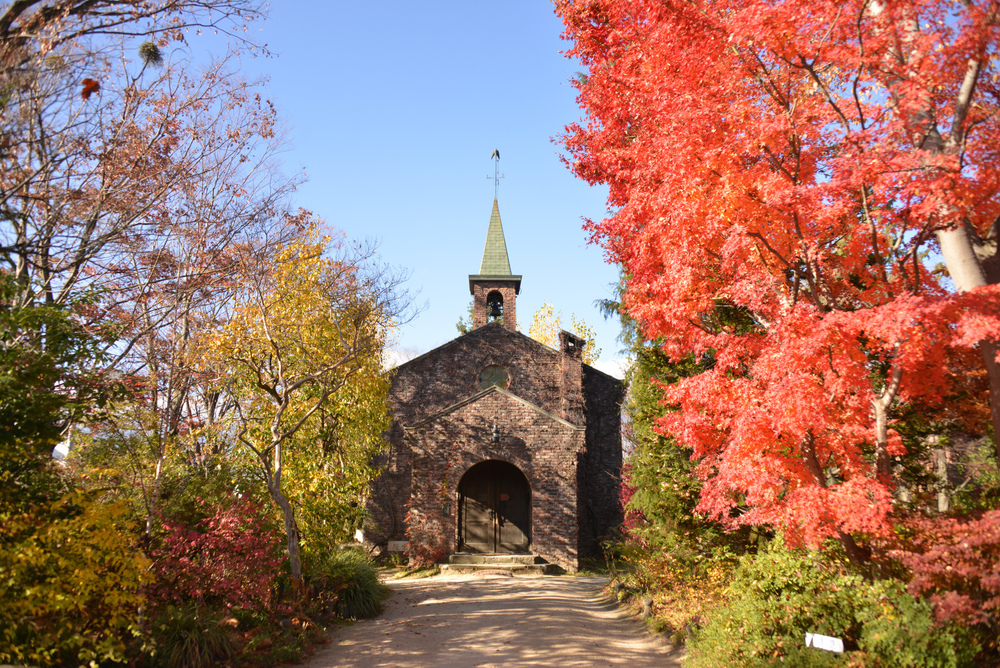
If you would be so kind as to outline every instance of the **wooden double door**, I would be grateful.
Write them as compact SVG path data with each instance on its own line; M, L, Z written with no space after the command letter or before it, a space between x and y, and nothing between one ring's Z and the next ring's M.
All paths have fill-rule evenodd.
M460 549L468 552L491 553L511 553L528 552L530 543L530 487L523 473L515 465L495 460L489 460L471 467L459 483L459 539Z

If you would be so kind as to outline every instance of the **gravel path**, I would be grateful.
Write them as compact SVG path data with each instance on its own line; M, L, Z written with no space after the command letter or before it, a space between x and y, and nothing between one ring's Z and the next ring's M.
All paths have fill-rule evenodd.
M409 668L445 666L481 667L514 666L629 666L635 668L680 666L680 652L672 653L669 644L648 634L642 626L601 597L604 578L559 576L513 578L499 575L441 575L432 578L389 580L393 592L381 617L331 631L331 642L307 662L307 668L398 666Z

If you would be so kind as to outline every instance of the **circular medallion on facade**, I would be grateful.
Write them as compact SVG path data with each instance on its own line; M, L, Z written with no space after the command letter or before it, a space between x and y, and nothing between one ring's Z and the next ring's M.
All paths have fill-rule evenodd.
M480 384L483 389L488 389L489 387L496 386L506 390L510 383L510 376L506 369L500 366L492 365L485 368L480 375Z

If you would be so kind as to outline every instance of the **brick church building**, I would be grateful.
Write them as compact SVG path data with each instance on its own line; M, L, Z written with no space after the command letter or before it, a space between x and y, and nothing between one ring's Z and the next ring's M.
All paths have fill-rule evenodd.
M396 368L389 396L394 419L389 435L390 449L378 462L384 470L373 486L366 538L386 549L406 549L411 559L440 561L455 553L499 553L532 554L568 570L577 570L580 558L599 555L599 541L620 524L619 478L622 459L619 412L624 388L618 380L582 362L583 339L562 330L558 351L517 332L516 305L522 277L511 273L498 206L494 200L480 272L468 278L473 300L473 330Z

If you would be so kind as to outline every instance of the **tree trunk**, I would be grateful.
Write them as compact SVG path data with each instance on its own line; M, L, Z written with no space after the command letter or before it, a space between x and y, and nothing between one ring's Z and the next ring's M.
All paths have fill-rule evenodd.
M998 466L1000 468L1000 366L996 359L1000 348L996 343L989 341L981 341L980 348L986 369L989 382L989 396L993 430L993 437Z
M801 450L804 462L819 487L824 488L828 486L825 475L820 464L815 451L815 438L812 432L808 432L801 445ZM860 547L852 536L844 531L836 530L837 537L849 559L854 564L867 570L870 566L871 554L870 550Z
M272 484L267 487L274 502L282 509L284 523L287 539L287 548L291 572L296 590L301 586L302 576L299 535L295 521L293 508L288 500L282 493L278 484Z
M888 416L889 410L898 392L902 379L902 369L899 364L895 364L881 395L871 401L875 420L875 472L877 479L888 487L891 487L891 461L888 449ZM898 354L900 346L897 342L894 351Z
M870 550L860 547L851 535L842 531L838 531L838 540L845 551L850 561L856 565L863 568L866 574L870 574L871 562L871 554Z
M275 503L281 508L287 539L287 549L294 588L296 592L301 591L302 577L299 536L292 506L281 490L282 469L282 446L277 424L280 419L280 409L271 429L275 445L273 451L273 469L269 468L266 455L261 456L261 461L265 468L268 490Z
M145 534L148 540L151 536L154 519L158 503L162 479L162 471L165 458L165 449L160 441L160 449L158 454L152 490L148 505Z
M986 274L975 251L972 238L967 228L963 225L954 229L941 230L936 233L948 272L953 281L958 292L964 292L987 285ZM991 416L994 435L994 443L1000 467L1000 365L996 360L998 348L996 342L984 340L979 345L983 356L989 382Z
M933 452L936 464L937 490L937 509L940 514L948 511L950 507L949 485L947 465L947 453L945 448L933 448ZM937 436L933 437L936 441L941 439Z
M875 417L875 473L878 480L888 486L891 482L891 462L888 450L888 408L880 398L872 402L873 410Z

